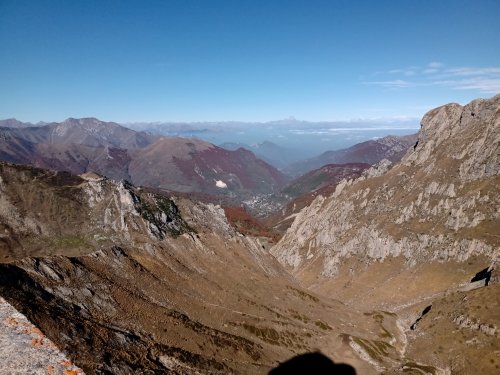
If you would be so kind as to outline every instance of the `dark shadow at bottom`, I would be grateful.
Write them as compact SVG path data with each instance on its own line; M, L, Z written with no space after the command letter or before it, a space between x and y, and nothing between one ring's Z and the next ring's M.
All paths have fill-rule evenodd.
M308 353L296 356L289 360L280 364L280 365L269 372L269 375L311 374L320 375L356 375L355 369L351 366L347 364L336 364L330 359L324 355L318 352Z

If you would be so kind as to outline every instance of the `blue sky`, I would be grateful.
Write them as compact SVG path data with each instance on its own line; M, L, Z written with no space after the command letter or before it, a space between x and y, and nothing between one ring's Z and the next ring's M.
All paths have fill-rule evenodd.
M137 121L212 121L221 120L266 121L292 116L306 120L341 120L361 118L421 117L428 109L450 102L465 103L477 97L489 97L500 91L500 0L453 1L418 0L362 1L280 1L276 0L254 1L172 1L92 1L0 0L0 118L15 117L24 121L59 121L69 117L91 116L120 122Z

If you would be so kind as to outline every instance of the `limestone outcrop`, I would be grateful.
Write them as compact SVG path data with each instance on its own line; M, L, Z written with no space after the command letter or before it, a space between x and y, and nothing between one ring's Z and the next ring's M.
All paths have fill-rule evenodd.
M398 315L398 325L404 334L404 347L400 349L399 365L387 360L391 352L384 341L373 342L363 337L350 338L353 347L361 357L377 366L379 372L390 374L404 372L438 374L468 374L474 371L491 374L499 372L497 328L499 324L500 295L496 284L489 285L485 280L471 281L480 270L497 268L500 255L500 94L488 100L476 100L464 106L449 104L435 109L424 115L418 141L406 154L400 163L393 165L388 161L382 161L356 180L343 180L332 195L317 197L310 206L298 213L295 220L282 239L271 249L271 253L305 286L318 293L342 300L347 306L393 312ZM423 309L432 305L432 309L422 317Z
M327 277L334 276L341 261L349 257L362 257L368 262L379 261L389 257L403 256L409 264L414 264L427 260L453 260L466 261L470 256L483 254L493 261L499 255L500 198L500 94L489 100L476 100L465 106L451 104L432 110L424 116L418 142L415 147L410 149L400 163L393 166L388 162L381 162L379 166L371 168L362 178L341 182L330 197L319 197L308 207L298 214L290 229L271 251L283 264L298 274L315 262L321 263L321 274Z

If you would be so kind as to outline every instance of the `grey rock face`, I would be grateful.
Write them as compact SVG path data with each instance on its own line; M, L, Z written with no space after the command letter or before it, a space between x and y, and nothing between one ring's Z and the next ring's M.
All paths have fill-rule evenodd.
M0 362L0 373L5 374L22 374L59 375L71 373L84 375L83 371L72 364L70 360L60 351L58 347L37 328L28 321L26 317L15 309L2 298L0 296L0 356L2 359Z
M341 182L330 197L319 197L308 207L298 214L293 224L282 239L271 251L281 263L298 273L314 262L321 263L324 277L336 275L338 263L343 259L355 256L365 258L369 262L402 255L410 265L426 260L467 260L470 256L482 254L494 260L499 255L500 199L499 184L500 162L500 94L488 100L476 100L465 106L451 104L432 110L424 116L418 144L408 151L401 163L391 168L389 164L382 162L357 180Z

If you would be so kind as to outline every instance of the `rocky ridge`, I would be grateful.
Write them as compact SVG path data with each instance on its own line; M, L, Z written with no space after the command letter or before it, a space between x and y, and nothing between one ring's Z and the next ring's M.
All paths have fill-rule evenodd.
M500 132L500 94L488 100L476 100L465 106L450 104L434 109L424 116L418 143L408 151L399 164L383 161L356 180L343 180L331 196L318 196L310 206L301 211L280 242L270 251L304 285L317 292L340 299L349 306L387 310L396 313L407 338L404 355L415 358L408 370L434 374L436 369L464 375L479 365L485 373L496 373L500 363L495 353L500 353L496 337L488 335L498 324L498 307L488 310L479 318L478 312L481 305L498 306L497 285L476 290L470 278L480 269L497 267L500 253ZM380 371L397 372L396 367L388 362L383 352L374 352L368 343L357 340L359 352L378 365ZM426 306L440 306L422 317L426 327L417 324L415 332L410 329ZM469 311L475 318L459 313L466 299L474 300L474 307ZM435 370L419 365L426 359ZM480 327L481 334L469 327ZM477 358L484 358L484 362L478 363Z
M500 213L496 210L500 203L499 185L500 160L498 152L500 139L499 96L489 100L477 100L464 107L454 104L438 108L430 112L423 118L421 134L417 145L409 151L400 163L388 170L389 163L372 168L366 175L354 180L344 180L330 197L318 197L311 206L300 212L291 228L273 251L280 261L296 270L304 268L305 264L321 260L324 276L333 276L341 259L354 255L377 260L403 255L410 264L425 259L457 260L464 261L473 255L483 254L493 259L497 256L500 240L494 228L498 228Z
M324 196L332 193L336 187L343 179L359 177L371 165L359 163L352 163L348 164L329 164L305 174L289 183L281 190L280 196L281 200L285 202L282 207L275 210L268 214L264 221L267 227L276 233L277 236L281 236L291 225L295 217L304 207L309 206L318 195Z
M3 163L0 167L0 231L0 295L27 317L86 373L111 373L115 374L160 372L181 373L262 373L299 353L320 348L329 356L349 363L364 373L374 373L372 366L359 359L351 347L338 338L340 331L359 336L364 328L352 325L352 319L364 321L364 327L376 327L376 323L355 309L345 308L341 302L315 295L302 288L265 249L258 239L239 234L227 222L223 209L218 206L151 193L128 184L113 182L91 172L80 176Z

